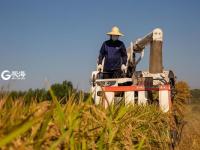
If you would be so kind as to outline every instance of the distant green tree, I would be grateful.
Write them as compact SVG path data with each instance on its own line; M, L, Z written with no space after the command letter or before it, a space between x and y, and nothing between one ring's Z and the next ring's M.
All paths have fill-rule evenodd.
M24 98L25 102L30 103L32 99L33 101L34 98L34 91L31 87L25 94Z
M71 82L70 81L66 81L66 80L61 83L63 84L56 83L52 85L50 86L52 87L50 87L53 92L53 94L58 98L56 99L61 100L61 98L64 102L69 95L71 91L72 93L73 89L73 86ZM48 90L47 97L48 99L52 99L49 91Z
M42 89L38 89L34 90L34 99L38 101L36 102L41 102L42 101L47 100L47 92L44 88Z

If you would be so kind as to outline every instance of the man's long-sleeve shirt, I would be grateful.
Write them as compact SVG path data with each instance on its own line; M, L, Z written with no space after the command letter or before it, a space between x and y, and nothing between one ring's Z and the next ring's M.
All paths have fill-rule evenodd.
M98 59L98 64L102 64L103 57L104 59L105 57L104 64L104 71L111 71L118 70L120 69L122 64L126 65L127 59L127 54L125 46L123 42L119 40L114 41L110 39L110 40L105 41L102 45Z

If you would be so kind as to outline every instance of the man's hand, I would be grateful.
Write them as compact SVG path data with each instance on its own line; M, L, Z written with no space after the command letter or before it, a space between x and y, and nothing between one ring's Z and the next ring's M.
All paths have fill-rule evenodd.
M124 72L126 72L127 68L123 63L121 66L121 70Z
M99 71L102 71L103 69L103 67L100 63L97 67L98 72Z

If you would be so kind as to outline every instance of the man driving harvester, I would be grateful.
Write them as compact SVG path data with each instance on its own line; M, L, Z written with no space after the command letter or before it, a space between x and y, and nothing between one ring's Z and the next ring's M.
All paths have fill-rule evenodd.
M110 36L110 39L104 42L103 43L101 47L100 52L98 59L98 68L97 66L98 71L103 71L103 77L104 79L109 78L118 78L122 77L122 73L124 73L126 72L127 54L125 46L123 42L119 40L119 36L124 36L120 31L118 27L114 26L111 31L106 34ZM104 67L102 64L103 58L104 60Z

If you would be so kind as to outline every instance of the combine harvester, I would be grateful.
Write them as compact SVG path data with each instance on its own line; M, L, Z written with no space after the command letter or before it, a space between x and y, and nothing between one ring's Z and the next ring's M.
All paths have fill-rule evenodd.
M92 96L96 104L102 104L106 107L111 104L113 104L123 100L125 104L141 104L145 105L147 104L151 104L155 102L159 104L159 106L163 112L168 112L171 108L174 95L175 82L175 78L174 73L170 70L163 70L162 48L163 40L163 33L161 29L157 28L148 34L132 43L130 45L127 49L128 60L127 61L127 70L128 71L124 72L123 78L102 79L102 75L106 72L93 71L91 78L92 84L91 91L93 95ZM137 71L136 68L137 65L143 57L145 47L150 45L149 70L150 71ZM156 90L159 98L155 99L153 97L153 93L156 93ZM136 60L136 55L138 53L142 55Z

